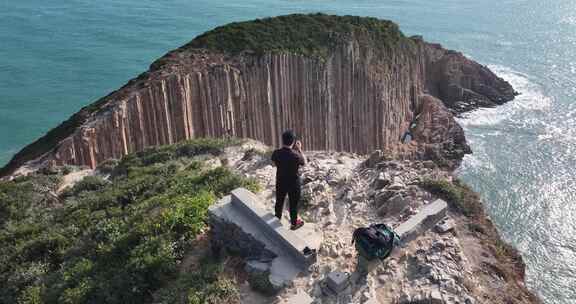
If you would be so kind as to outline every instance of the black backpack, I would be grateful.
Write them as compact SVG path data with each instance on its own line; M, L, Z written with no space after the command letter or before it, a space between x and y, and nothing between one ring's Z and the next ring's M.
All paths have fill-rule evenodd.
M399 237L391 228L384 224L373 224L368 227L364 227L356 229L353 234L352 242L355 246L358 252L369 260L372 260L376 258L383 260L389 256L396 243L399 243Z

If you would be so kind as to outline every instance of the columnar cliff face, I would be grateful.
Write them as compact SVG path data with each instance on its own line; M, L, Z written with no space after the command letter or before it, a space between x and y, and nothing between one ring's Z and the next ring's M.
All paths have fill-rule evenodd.
M366 45L358 34L351 33L334 39L323 57L279 50L231 54L224 51L200 48L193 44L171 52L153 64L150 71L131 81L127 85L80 112L45 137L20 152L0 174L8 174L24 164L45 165L85 165L93 168L106 159L115 158L153 146L173 143L197 137L221 137L230 136L254 138L272 146L278 145L281 131L293 128L302 138L306 149L344 151L365 153L381 148L395 154L407 152L420 158L445 158L458 161L468 149L463 134L446 107L438 107L431 113L444 117L437 123L450 125L450 131L438 133L440 137L418 136L408 145L402 145L401 139L421 112L429 107L422 106L428 98L421 94L428 93L439 99L456 113L476 107L501 103L515 97L510 85L485 68L459 54L425 42L418 38L409 39L402 36L393 43L382 41ZM434 155L427 153L431 145L444 146L449 141L457 152L437 148Z
M142 87L113 102L110 109L85 124L62 142L51 158L58 164L69 163L93 166L106 158L117 158L129 152L141 150L148 146L168 144L196 137L216 137L229 136L254 138L271 145L278 145L281 131L292 127L302 138L308 149L349 151L365 153L375 149L391 147L397 143L414 115L414 108L419 98L414 94L422 89L421 66L416 57L411 58L401 53L390 54L389 62L383 62L356 43L352 42L338 47L327 61L290 54L269 54L264 56L227 59L219 55L193 53L188 70L157 77ZM201 62L210 62L205 67Z
M500 105L513 99L517 94L510 84L498 77L486 67L480 65L457 52L443 49L440 44L426 44L426 48L425 57L427 62L426 79L426 87L429 93L440 99L455 113L460 113L472 110L481 107L489 107Z

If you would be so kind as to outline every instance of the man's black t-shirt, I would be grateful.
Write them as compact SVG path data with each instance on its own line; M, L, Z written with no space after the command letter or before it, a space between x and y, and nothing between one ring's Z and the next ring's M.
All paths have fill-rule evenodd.
M305 163L304 156L300 153L290 148L284 147L274 151L271 157L272 161L277 165L276 182L278 186L284 187L288 187L295 183L299 181L299 171L298 173L299 166L303 166Z

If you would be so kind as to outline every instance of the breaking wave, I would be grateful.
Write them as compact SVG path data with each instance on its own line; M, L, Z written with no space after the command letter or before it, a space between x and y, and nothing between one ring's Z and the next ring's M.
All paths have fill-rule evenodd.
M514 100L502 106L494 108L485 108L479 109L464 115L458 122L465 128L475 126L483 127L490 126L496 126L502 122L511 118L520 112L531 111L538 111L543 112L549 110L552 103L552 97L547 96L540 85L530 80L530 77L527 75L507 67L496 65L487 66L496 74L510 83L514 89L520 93Z
M482 108L468 113L457 119L464 129L469 143L472 147L474 154L466 156L459 171L463 171L473 168L494 172L495 168L486 150L486 145L493 141L498 140L509 133L532 136L539 139L546 135L546 128L552 128L540 119L544 113L549 112L553 103L553 98L547 95L541 85L531 80L529 75L519 72L507 67L496 65L487 66L496 74L510 83L517 92L521 93L514 100L503 105L493 108Z

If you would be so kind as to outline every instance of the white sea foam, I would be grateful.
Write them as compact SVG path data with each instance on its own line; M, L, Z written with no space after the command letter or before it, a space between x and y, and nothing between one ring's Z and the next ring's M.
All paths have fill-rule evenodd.
M554 141L562 144L566 144L572 146L576 145L576 117L569 117L566 113L565 116L558 120L550 123L546 124L544 128L544 132L537 137L541 141Z
M505 104L505 105L493 108L482 108L469 113L458 119L459 123L463 126L466 131L468 140L474 150L474 154L465 157L460 170L465 171L472 168L485 171L494 171L495 168L485 150L485 145L495 137L500 136L512 125L525 132L535 132L536 126L542 126L541 115L533 115L536 114L542 114L550 110L553 99L546 95L541 86L530 80L529 76L509 68L497 65L490 65L489 68L512 85L521 95L517 96L514 100Z
M514 100L502 106L494 108L485 108L479 109L465 115L459 121L465 128L479 126L492 126L497 125L517 114L524 111L545 111L549 110L552 103L552 98L546 95L542 90L541 86L531 81L528 75L515 71L509 68L497 65L489 65L489 68L512 85L521 95L517 96Z

